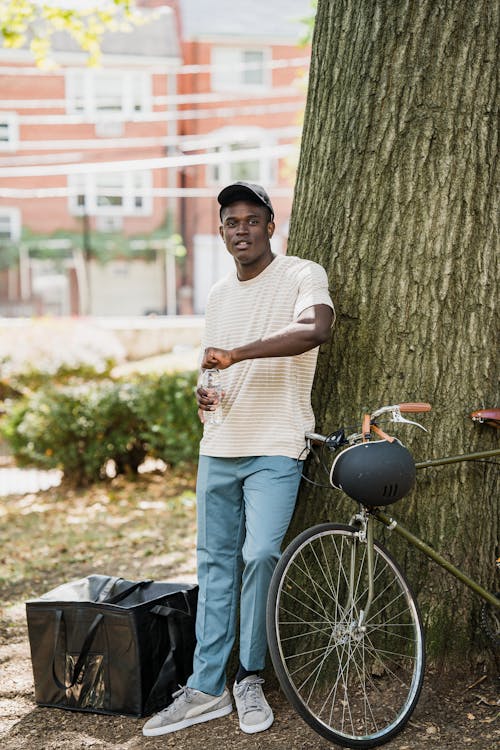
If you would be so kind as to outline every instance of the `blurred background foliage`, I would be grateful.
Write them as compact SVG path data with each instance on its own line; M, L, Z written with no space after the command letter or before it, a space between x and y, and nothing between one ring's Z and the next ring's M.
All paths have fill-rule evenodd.
M125 360L123 348L112 332L84 321L40 320L28 330L23 329L22 335L14 328L0 341L0 432L18 465L62 470L66 481L75 486L83 486L120 474L135 475L146 459L160 460L169 467L195 463L202 429L197 414L194 395L197 372L162 372L142 374L133 371L125 375L115 377L113 368Z
M65 383L50 382L27 395L6 401L7 407L0 428L4 437L8 442L18 465L63 470L65 480L76 486L84 486L117 474L135 475L146 459L158 459L171 467L196 462L201 431L194 398L197 374L193 372L144 375L116 381L109 379L80 381L76 377Z

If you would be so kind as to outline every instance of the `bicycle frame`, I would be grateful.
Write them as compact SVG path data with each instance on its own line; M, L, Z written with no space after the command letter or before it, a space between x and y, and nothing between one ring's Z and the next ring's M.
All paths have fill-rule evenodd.
M490 604L500 610L500 600L463 572L426 543L403 526L393 517L388 515L379 508L370 509L362 506L363 510L357 514L351 519L350 524L359 526L358 537L359 542L367 544L368 593L364 609L360 611L357 625L361 630L367 618L374 594L373 567L373 518L379 521L390 531L394 531L436 563L446 570ZM421 469L465 461L484 459L500 455L500 448L491 450L425 460L415 464L417 469ZM354 578L357 549L354 545L351 553L350 592L354 591ZM351 592L349 606L353 605Z
M448 456L435 459L430 459L420 462L415 463L416 469L421 469L465 461L474 460L479 460L497 456L500 456L500 448L490 450L465 454L461 454L454 456Z
M402 526L396 520L379 509L375 509L371 514L391 531L394 531L401 536L435 562L453 575L472 590L479 595L489 603L500 609L500 600L495 596L489 592L451 563L419 538Z
M379 522L389 531L394 531L483 599L482 625L494 642L497 636L500 600L399 523L391 514L384 501L404 496L392 482L391 461L387 461L387 473L378 470L377 457L374 453L375 468L370 476L370 457L363 456L361 443L369 443L372 431L381 440L392 442L374 420L379 416L390 413L392 421L419 425L402 415L430 411L430 404L418 402L386 406L364 416L361 432L346 436L343 428L326 435L306 432L307 448L314 443L325 445L331 454L346 446L359 447L360 465L348 464L343 478L334 474L335 462L329 471L330 484L358 502L348 524L327 522L307 528L288 545L278 563L271 581L267 610L267 630L271 657L282 688L297 713L321 736L343 747L373 748L390 740L404 727L418 702L425 670L425 633L417 602L407 578L390 551L376 539L375 523ZM500 456L498 449L425 460L414 465L419 469ZM500 426L500 409L473 411L472 419ZM372 492L349 482L351 477L369 480L373 478ZM396 461L393 476L405 478L406 463ZM324 460L316 455L317 462L328 472Z
M394 531L436 563L450 573L495 608L500 609L500 600L450 562L426 543L403 526L394 518L379 508L370 508L361 504L360 510L351 520L350 524L358 527L357 535L359 542L367 545L368 592L364 609L360 611L359 619L357 625L362 629L372 602L374 594L373 567L373 542L374 538L373 523L374 518L384 525L389 531ZM414 467L418 470L433 467L467 461L482 460L494 457L500 456L500 447L489 450L448 456L416 462ZM400 412L405 405L404 411L420 411L429 405L421 404L408 404L391 407L383 407L372 414L370 421L366 415L368 425L374 424L373 418L388 411L393 411L393 421L417 424L402 417ZM350 591L353 592L357 545L352 548L351 557ZM353 435L348 438L350 443L362 438L369 428L365 425L362 433ZM309 432L308 438L325 443L324 436ZM349 605L353 605L351 592Z

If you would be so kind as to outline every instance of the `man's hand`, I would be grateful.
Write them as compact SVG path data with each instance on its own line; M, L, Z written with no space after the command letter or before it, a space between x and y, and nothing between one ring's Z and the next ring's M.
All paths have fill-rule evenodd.
M205 412L214 410L218 404L218 400L203 387L199 386L196 391L196 398L198 406L198 416L201 422L205 423ZM221 394L221 399L225 396L224 390Z
M234 363L231 351L211 347L205 349L201 365L201 370L214 369L225 369ZM218 404L218 400L201 385L201 374L196 392L196 398L198 406L198 415L201 422L204 422L205 412L214 410ZM224 390L221 394L221 400L225 395Z
M210 347L205 349L203 359L201 365L201 369L211 369L216 368L221 370L225 369L234 364L234 360L232 351Z

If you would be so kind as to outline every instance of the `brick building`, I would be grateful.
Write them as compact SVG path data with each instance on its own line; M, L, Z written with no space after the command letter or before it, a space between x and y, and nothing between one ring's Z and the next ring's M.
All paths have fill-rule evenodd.
M276 0L272 4L259 0L217 0L142 0L145 22L129 33L107 33L103 43L103 68L85 68L84 57L63 34L53 40L59 67L53 71L37 71L27 51L0 50L0 240L0 315L44 313L85 314L203 313L208 288L232 263L219 238L215 197L220 187L237 178L264 183L272 196L277 216L276 251L285 251L305 89L304 77L310 53L297 43L304 28L298 20L309 13L309 0ZM178 258L170 234L180 233L188 254ZM8 262L9 254L20 257L18 263Z
M183 117L190 111L192 116L179 122L179 129L184 138L183 153L205 153L211 159L208 163L189 166L180 170L180 184L185 189L202 189L190 197L181 197L180 223L182 234L190 251L188 258L194 311L202 312L209 287L233 263L218 235L218 217L214 198L220 187L234 180L245 179L265 185L273 199L277 220L274 248L279 252L285 252L295 172L294 160L297 156L305 94L304 74L307 69L309 51L297 45L304 28L298 20L309 12L309 3L302 0L252 3L224 0L220 2L181 0L181 34L184 71L192 66L193 72L178 76L179 92L188 97L188 103L178 105Z

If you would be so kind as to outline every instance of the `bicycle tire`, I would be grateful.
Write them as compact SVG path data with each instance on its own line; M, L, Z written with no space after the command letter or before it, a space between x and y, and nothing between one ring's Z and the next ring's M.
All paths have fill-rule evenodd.
M488 603L484 602L481 609L481 624L483 629L495 648L500 648L500 611L494 608L494 606ZM500 592L495 592L495 596L500 600Z
M355 528L336 524L322 524L304 531L290 543L279 560L270 584L267 612L267 626L269 649L273 665L281 686L291 705L308 725L325 739L349 748L371 748L389 741L402 730L416 706L422 686L425 665L424 636L418 607L404 574L389 552L379 542L374 542L374 598L362 633L355 625L366 594L366 543L360 542ZM357 551L354 569L354 594L351 606L347 605L351 554L354 544Z

